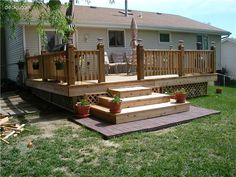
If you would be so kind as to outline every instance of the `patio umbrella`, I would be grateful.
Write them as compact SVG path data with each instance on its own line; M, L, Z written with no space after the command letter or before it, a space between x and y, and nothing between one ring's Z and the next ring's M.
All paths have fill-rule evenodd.
M132 18L131 25L130 30L131 28L131 40L130 44L132 55L132 59L129 63L131 64L131 66L135 63L136 57L136 47L138 42L137 41L138 35L138 31L137 24L134 18Z

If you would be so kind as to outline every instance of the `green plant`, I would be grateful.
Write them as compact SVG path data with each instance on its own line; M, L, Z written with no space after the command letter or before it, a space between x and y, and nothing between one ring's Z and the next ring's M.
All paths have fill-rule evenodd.
M183 88L180 89L175 91L175 95L176 94L178 93L179 94L186 94L187 93L185 89Z
M122 102L122 101L119 96L117 96L115 95L112 100L112 103L117 103L117 104Z
M83 98L82 99L81 98L79 103L81 106L85 106L89 105L89 101L88 103L87 99Z

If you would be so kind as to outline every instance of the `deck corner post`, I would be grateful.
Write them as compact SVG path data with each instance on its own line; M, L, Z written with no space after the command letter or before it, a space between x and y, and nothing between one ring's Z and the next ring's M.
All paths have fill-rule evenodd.
M39 65L41 66L40 69L41 76L43 81L47 81L46 75L45 71L46 73L45 66L45 58L44 54L46 54L46 52L47 51L43 50L41 52L41 57L39 61Z
M105 66L104 62L105 64L104 59L104 46L100 41L100 44L99 42L97 46L98 54L98 83L105 82Z
M216 71L216 50L215 41L212 41L211 44L211 48L210 48L213 52L211 56L213 57L211 59L212 63L212 73L215 73Z
M144 48L142 44L140 42L137 46L137 79L140 80L144 79Z
M30 57L30 54L28 49L26 49L25 53L25 57L26 71L26 78L29 79L29 74L28 61L28 57Z
M75 53L73 44L68 44L67 51L67 58L66 62L67 70L67 75L66 80L68 85L74 85L75 83Z
M183 76L184 74L184 41L183 40L179 40L179 44L178 49L180 51L178 61L178 72L179 76Z

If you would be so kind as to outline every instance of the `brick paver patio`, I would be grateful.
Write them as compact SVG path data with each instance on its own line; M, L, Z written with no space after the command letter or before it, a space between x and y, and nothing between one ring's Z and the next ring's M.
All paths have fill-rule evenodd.
M173 126L180 124L189 122L189 121L203 117L209 115L221 113L219 111L208 109L192 106L190 106L190 111L176 114L159 117L143 120L132 122L125 123L121 124L117 124L113 125L94 118L92 117L81 119L72 119L74 122L84 126L99 133L103 135L105 139L108 139L115 136L119 136L125 134L133 132L142 131L151 131L158 130Z

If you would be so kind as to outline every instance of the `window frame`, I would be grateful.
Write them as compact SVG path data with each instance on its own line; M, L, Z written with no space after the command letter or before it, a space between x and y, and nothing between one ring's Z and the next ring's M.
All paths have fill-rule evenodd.
M201 46L203 48L199 50L209 50L209 36L205 34L197 34L196 37L196 42L200 42L198 41L198 37L201 37ZM204 42L204 38L207 38L207 47Z
M172 37L170 32L159 32L159 43L170 43L172 41ZM168 34L169 36L169 41L167 42L165 41L161 41L161 34Z
M125 48L126 46L126 35L125 30L119 29L108 29L107 32L108 44L108 48ZM121 46L114 46L112 45L111 47L110 42L110 34L109 36L110 32L123 32L123 45Z
M54 45L62 44L63 43L62 38L61 38L56 34L56 30L54 29L45 29L45 33L48 32L55 32L55 34L57 37L56 41L55 39L55 43ZM41 53L42 47L41 39L40 35L38 35L39 45L39 53ZM58 44L55 44L57 43L58 41Z

